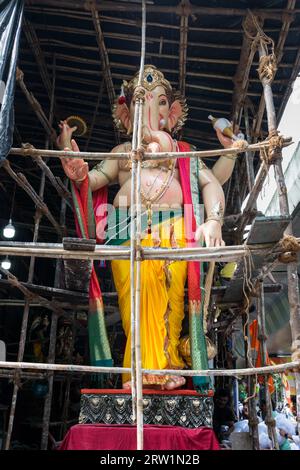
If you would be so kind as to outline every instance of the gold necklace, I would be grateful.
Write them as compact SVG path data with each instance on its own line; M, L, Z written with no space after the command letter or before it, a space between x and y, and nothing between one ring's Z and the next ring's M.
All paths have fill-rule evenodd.
M167 190L174 176L175 172L176 163L176 159L173 159L169 166L167 175L164 181L160 187L155 191L153 195L149 197L149 193L151 190L157 178L160 173L156 177L150 189L146 195L141 187L141 195L142 203L146 205L147 211L147 233L151 235L152 229L151 230L152 222L152 215L153 213L152 208L152 204L160 200L163 196Z

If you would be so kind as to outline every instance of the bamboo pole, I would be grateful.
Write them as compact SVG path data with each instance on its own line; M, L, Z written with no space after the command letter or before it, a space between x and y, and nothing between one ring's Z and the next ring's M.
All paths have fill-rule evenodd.
M256 32L256 28L253 22L253 18L251 12L248 11L243 23L243 29L244 29L242 46L240 48L240 58L233 81L234 83L234 88L232 100L232 110L233 128L236 124L240 125L242 107L244 103L247 93L250 80L249 76L254 57L256 50L253 38ZM262 23L262 19L258 19L256 20Z
M247 13L247 9L239 8L213 7L206 7L194 5L191 5L187 8L190 14L210 15L214 16L218 15L223 16L239 16L244 17ZM132 12L136 12L136 5L134 4L114 1L112 2L100 0L95 0L94 4L96 9L100 11L111 11ZM70 10L77 10L88 9L88 5L83 5L81 0L39 0L39 6L46 5L47 7L52 6L58 8L66 8ZM281 20L287 17L293 17L289 10L280 8L276 9L257 8L253 10L253 14L266 18L278 20ZM153 5L146 5L149 13L153 12L158 13L175 14L180 15L181 11L180 5L175 6ZM29 4L31 0L27 0Z
M111 152L78 152L55 150L24 148L12 148L9 153L10 155L31 156L36 156L52 158L77 158L96 161L105 159L116 160L122 159L126 160L131 157L129 152L109 153ZM257 151L261 149L268 149L270 144L268 140L249 145L246 149L239 149L235 147L201 151L187 152L171 152L145 153L143 160L149 160L151 159L156 160L176 158L205 158L228 155L243 153L247 151ZM292 144L291 138L289 137L284 139L283 147L285 147Z
M267 363L267 352L266 339L267 341L265 322L265 311L264 296L263 281L257 283L258 290L257 307L258 333L258 337L260 344L260 351L262 363L264 367ZM265 421L267 425L268 429L268 433L272 443L273 448L278 450L279 449L277 437L276 432L276 422L272 414L272 406L267 375L264 375L265 396L266 404L266 414Z
M44 57L43 52L40 46L39 40L35 30L31 24L25 16L23 19L23 30L34 55L36 60L36 64L39 70L41 78L47 93L50 103L51 107L53 102L53 110L55 110L55 114L58 110L58 107L56 103L53 95L53 91L52 82L48 73L47 65Z
M182 260L201 260L205 261L231 259L232 258L237 259L248 256L250 251L251 254L264 254L267 262L274 261L273 258L279 256L285 250L276 243L268 243L266 244L238 245L215 247L177 248L142 248L142 253L143 259L159 260L163 259ZM0 255L21 256L27 257L31 255L48 258L79 259L87 259L91 260L104 259L130 259L130 247L113 247L100 245L96 245L95 251L77 251L65 250L61 244L50 243L10 242L0 242ZM300 238L294 238L299 244Z
M62 418L63 424L61 428L61 439L64 437L67 430L68 420L68 415L70 399L70 391L72 379L73 378L69 375L66 380L65 391L64 405L63 407ZM75 322L74 321L75 316L73 313L72 318L72 339L71 343L69 360L72 361L74 347L76 332Z
M137 429L137 450L143 450L143 401L142 378L141 344L140 325L140 307L141 285L141 166L142 164L141 159L138 155L142 148L142 136L143 114L144 96L141 92L142 81L144 71L145 53L146 31L146 7L145 0L142 0L142 20L141 55L138 84L135 98L135 110L133 126L132 151L131 154L132 161L131 198L131 205L133 205L132 215L136 218L135 224L136 232L131 240L131 295L133 311L132 322L134 329L131 333L132 337L131 348L135 358L132 362L132 368L134 375L132 375L132 382L135 381L135 391L132 386L132 409L135 408L135 413Z
M93 23L96 34L96 38L100 54L101 60L103 67L102 69L104 78L106 84L107 92L111 108L114 104L115 100L115 92L111 72L108 54L106 46L104 40L103 32L101 27L99 14L92 1L89 5L91 13ZM119 131L115 125L114 128L115 138L118 145L120 142L120 135Z
M255 390L253 376L248 376L247 379L248 395L250 398L248 402L249 416L249 433L252 438L252 442L253 450L259 450L260 448L259 444L258 425L258 421L256 409L255 398ZM244 310L242 317L242 321L244 336L245 363L246 367L250 367L249 361L249 357L251 353L251 349L249 329L249 319L245 316L248 314Z
M48 445L49 425L50 421L51 409L53 390L53 383L54 375L51 371L48 376L48 392L45 398L44 404L43 419L42 435L41 442L41 450L47 450ZM47 363L55 363L55 355L56 341L58 320L58 316L56 312L53 312L51 318L50 339ZM56 264L54 286L55 288L60 287L60 283L61 261L57 259ZM66 211L66 199L61 199L60 222L61 225L65 225Z
M300 357L300 300L297 262L290 262L287 267L288 296L290 308L290 320L292 339L292 357ZM274 163L274 172L278 190L280 213L285 216L289 215L289 206L287 192L282 167L282 150L278 148L277 157ZM269 135L277 134L276 115L274 108L274 104L271 85L266 78L262 78L262 84L264 92L264 99L266 103L266 108L268 117ZM298 430L300 427L300 375L297 371L295 374L296 386L297 416ZM260 59L263 59L266 55L266 51L261 44L259 49ZM286 235L293 235L292 223L290 223L285 232ZM289 8L293 9L295 6L295 0L289 0Z
M254 186L255 178L253 162L254 161L253 157L253 153L247 151L245 157L246 155L246 164L247 178L248 188L249 194ZM244 115L246 134L246 138L249 144L251 142L252 136L251 138L249 119L248 109L247 106L244 106ZM252 207L256 210L257 209L256 204L255 202Z
M248 196L247 202L238 225L238 230L241 234L243 232L246 225L251 221L252 221L256 213L256 209L255 209L257 197L262 189L265 179L268 173L269 167L264 163L262 163L259 169L253 186Z
M57 222L45 203L44 204L43 198L38 195L27 179L23 173L16 174L9 164L8 160L5 160L2 166L7 172L16 182L29 196L33 201L41 213L46 216L53 226L59 235L62 235L62 231L60 226ZM45 173L43 170L43 174Z
M185 96L186 74L187 48L188 42L188 32L189 14L185 8L190 6L189 0L181 0L182 13L180 19L180 34L179 57L179 90L182 96ZM191 46L193 44L188 44Z
M216 369L194 370L180 370L168 369L158 370L142 369L142 372L148 374L164 375L169 374L188 377L198 376L200 375L210 377L216 376L229 377L240 377L261 374L268 374L279 373L294 369L300 366L300 360L273 366L269 366L254 368L232 369ZM101 374L105 373L110 374L116 374L131 373L131 368L114 367L82 366L70 364L57 364L39 363L4 361L0 361L0 369L14 369L18 370L29 369L30 371L39 370L53 371L70 373L95 374Z
M13 428L16 408L18 392L19 388L19 378L16 372L14 378L14 384L11 405L9 417L8 428L6 436L5 445L5 450L9 450ZM24 306L19 345L17 360L20 362L23 360L24 354L28 323L30 306L30 300L27 298ZM35 212L35 221L33 239L33 244L37 241L39 233L39 226L43 213L38 206ZM30 263L29 268L28 277L27 281L31 283L33 281L34 273L35 262L35 258L33 255L30 259ZM41 177L39 192L39 199L42 200L43 198L45 186L45 173L43 170Z

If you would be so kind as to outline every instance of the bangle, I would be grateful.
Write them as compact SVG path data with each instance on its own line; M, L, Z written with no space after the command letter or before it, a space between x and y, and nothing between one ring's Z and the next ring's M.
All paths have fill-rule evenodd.
M104 171L103 170L101 166L102 165L102 161L100 164L96 165L93 169L100 172L105 176L109 183L111 183L113 181L108 174Z
M205 221L206 222L212 220L219 222L221 226L222 226L224 222L223 217L220 217L212 215L210 216L208 216Z
M224 157L231 160L235 161L237 159L238 155L239 154L229 154L225 155L221 155Z
M218 221L221 225L222 227L224 220L224 210L220 201L218 201L212 208L206 219L206 221L213 220Z

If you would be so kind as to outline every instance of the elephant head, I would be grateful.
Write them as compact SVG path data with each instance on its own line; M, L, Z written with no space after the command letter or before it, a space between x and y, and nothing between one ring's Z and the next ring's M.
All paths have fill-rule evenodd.
M174 92L170 84L156 67L151 65L145 65L142 82L142 86L145 92L145 99L143 109L143 143L146 144L146 151L151 152L165 152L174 150L174 142L171 135L182 127L187 117L187 107L184 99ZM133 99L134 93L138 83L138 72L130 82L123 81L122 92L113 108L113 115L115 123L120 130L124 131L129 135L131 135L134 116L135 99Z

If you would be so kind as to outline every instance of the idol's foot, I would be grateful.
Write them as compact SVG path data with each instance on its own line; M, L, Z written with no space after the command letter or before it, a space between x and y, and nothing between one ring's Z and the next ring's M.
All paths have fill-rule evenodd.
M170 376L165 384L161 385L157 384L145 384L144 383L143 388L149 389L160 390L173 390L181 387L186 383L186 379L184 377L180 376ZM123 383L123 389L127 390L131 390L131 381L126 381L128 382Z
M143 384L143 388L146 389L162 390L163 389L161 385L157 384ZM131 390L132 386L131 385L131 381L128 381L123 384L122 388L126 390Z
M122 388L126 390L131 390L131 381L126 381L128 382L123 383Z
M186 383L186 379L184 377L180 376L170 376L167 382L164 386L164 389L167 390L173 390L179 388L185 384Z

